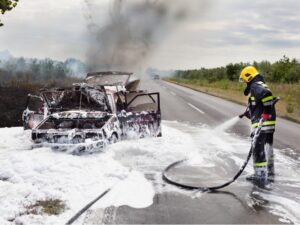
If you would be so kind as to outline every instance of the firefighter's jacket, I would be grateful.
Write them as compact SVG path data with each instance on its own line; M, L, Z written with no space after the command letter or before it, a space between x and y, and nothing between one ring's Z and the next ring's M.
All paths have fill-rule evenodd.
M248 95L250 92L250 96L248 100L249 112L250 113L251 125L252 130L256 128L258 125L258 123L261 118L261 114L265 113L266 114L271 114L270 119L264 121L262 125L262 133L270 133L275 131L276 117L276 113L274 104L274 98L268 86L264 83L264 78L260 75L258 75L249 83L244 93Z

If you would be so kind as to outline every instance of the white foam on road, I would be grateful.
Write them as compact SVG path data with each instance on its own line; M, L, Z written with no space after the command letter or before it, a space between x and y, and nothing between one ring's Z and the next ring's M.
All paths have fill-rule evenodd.
M31 224L35 223L40 224L60 224L64 223L78 210L105 190L110 187L115 183L127 177L129 173L129 169L112 159L111 154L102 154L88 155L81 157L63 153L54 152L48 148L42 148L29 150L31 145L30 138L30 132L25 132L20 128L13 128L11 129L0 129L1 140L0 161L0 218L7 221L12 219L15 222ZM47 199L60 199L64 201L69 209L64 213L59 216L35 215L26 215L27 207L34 204L39 200L45 200Z
M175 161L185 158L191 159L188 164L212 170L217 168L224 172L224 177L230 176L227 169L232 167L232 162L237 169L242 165L249 150L250 140L242 140L237 136L224 132L234 121L229 122L215 129L210 129L204 126L197 126L176 122L163 121L162 125L163 137L123 141L107 147L104 152L95 154L78 156L63 153L55 152L48 148L40 148L31 150L30 131L25 131L21 128L0 128L0 224L10 224L10 221L28 224L63 224L80 209L108 188L113 187L111 191L93 207L103 208L111 205L116 206L126 205L136 208L144 208L152 204L155 191L182 191L170 185L164 186L161 177L161 173L166 166ZM299 222L300 193L292 190L299 190L299 162L277 151L276 166L280 175L278 179L283 179L283 185L288 186L292 191L283 192L281 186L276 187L273 192L262 192L262 197L269 200L268 210L281 217L281 220ZM62 199L68 206L63 213L57 216L50 216L43 213L39 215L26 214L26 206L33 205L36 201L51 198ZM249 165L246 169L246 173L251 173L253 169ZM216 179L223 175L216 174ZM161 184L161 189L157 188Z
M126 179L115 184L110 192L102 199L95 204L92 208L103 208L108 207L112 205L116 207L124 205L128 205L134 208L145 208L149 206L153 203L153 199L155 192L151 183L147 180L143 174L135 171L135 172L130 173Z
M126 205L137 208L147 207L152 204L155 193L152 182L145 178L145 174L141 167L146 159L146 165L154 167L157 163L162 168L177 158L186 157L185 143L190 140L188 136L175 129L162 125L165 133L164 138L157 138L123 141L110 146L101 153L79 156L53 151L49 148L36 148L31 150L30 131L25 131L21 128L0 128L0 224L10 221L28 224L63 224L80 209L108 188L113 187L110 193L100 203L99 207ZM27 207L34 205L38 200L60 199L66 203L67 207L66 211L58 216L39 215L27 214ZM179 136L184 138L177 138Z

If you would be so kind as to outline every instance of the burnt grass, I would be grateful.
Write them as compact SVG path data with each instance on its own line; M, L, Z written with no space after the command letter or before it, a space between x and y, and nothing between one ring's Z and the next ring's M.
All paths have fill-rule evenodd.
M27 97L28 93L29 94L39 95L39 91L44 88L63 87L70 87L74 83L79 83L83 81L78 78L71 78L69 77L64 79L54 80L40 82L16 80L9 80L6 82L0 81L0 127L10 127L21 126L23 125L22 118L22 114L25 109Z
M26 214L32 214L37 215L43 213L50 215L58 215L62 213L66 208L66 206L64 202L62 200L58 199L50 199L46 200L40 200L35 203L31 205L26 207L27 209Z
M27 96L30 93L37 93L41 86L39 85L24 84L20 83L21 84L17 84L6 86L0 85L0 127L5 127L22 126L22 114L25 108Z
M66 208L65 202L59 199L49 199L47 200L40 200L33 204L28 206L25 206L25 211L22 212L18 214L14 217L7 219L7 221L13 223L18 217L26 215L37 215L46 214L50 216L53 215L58 215L62 213Z

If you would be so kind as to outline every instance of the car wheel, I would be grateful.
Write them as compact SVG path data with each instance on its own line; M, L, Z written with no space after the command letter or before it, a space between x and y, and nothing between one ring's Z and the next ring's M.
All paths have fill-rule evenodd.
M116 133L113 133L109 139L109 142L112 144L117 142L118 141L118 137Z

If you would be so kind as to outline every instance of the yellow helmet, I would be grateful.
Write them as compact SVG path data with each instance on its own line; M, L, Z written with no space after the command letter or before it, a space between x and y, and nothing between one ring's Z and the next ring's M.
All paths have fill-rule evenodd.
M256 68L252 66L248 66L246 67L241 71L240 76L240 78L239 76L241 82L245 82L248 83L255 77L260 73L256 70Z

